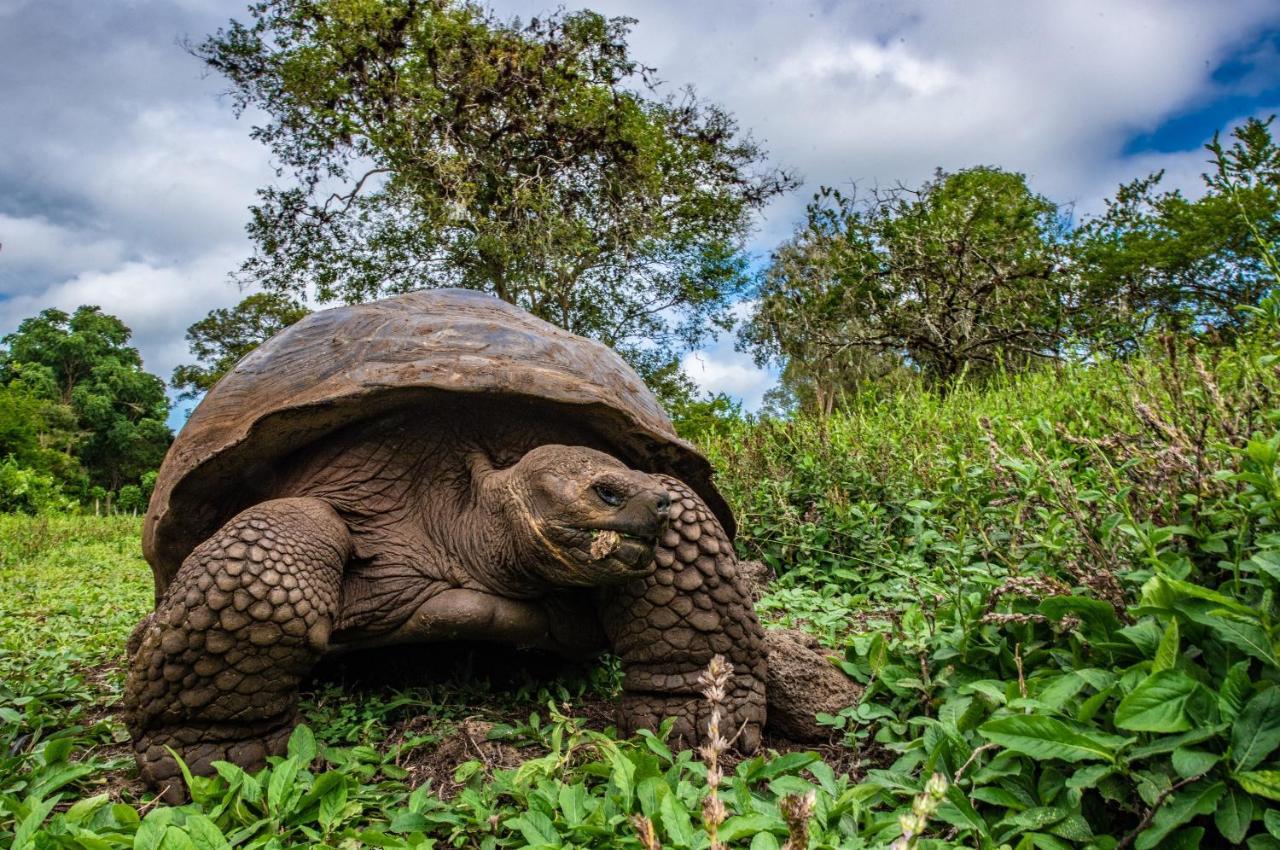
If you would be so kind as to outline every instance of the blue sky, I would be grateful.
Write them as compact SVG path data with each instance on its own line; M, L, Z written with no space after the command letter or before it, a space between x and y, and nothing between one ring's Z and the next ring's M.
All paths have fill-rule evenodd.
M593 9L637 18L631 41L634 53L673 86L693 83L702 97L724 104L769 149L775 162L796 170L807 181L801 190L774 203L761 218L751 247L759 259L788 234L818 184L918 182L935 170L986 164L1024 171L1035 189L1084 215L1096 210L1120 182L1164 168L1167 184L1195 193L1206 160L1202 147L1215 130L1280 110L1280 5L1271 0L1074 0L1068 3L817 0L600 1ZM275 178L266 150L248 138L253 116L237 121L219 83L181 48L182 38L197 40L245 8L226 0L0 0L0 258L0 335L43 308L93 303L126 319L149 369L164 376L187 357L184 329L214 307L230 305L244 295L226 278L250 250L243 229L255 189ZM752 410L773 380L726 338L685 358L686 369L702 386L736 395ZM494 0L498 14L538 15L554 3Z

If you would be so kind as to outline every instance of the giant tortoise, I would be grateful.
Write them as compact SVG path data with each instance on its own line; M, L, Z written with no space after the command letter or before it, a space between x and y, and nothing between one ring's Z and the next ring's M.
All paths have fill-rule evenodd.
M654 727L673 716L673 738L692 745L706 729L698 676L715 653L734 664L722 728L736 730L741 749L755 749L765 718L766 653L750 595L736 571L733 516L713 484L708 460L678 435L652 394L618 355L602 344L568 333L500 300L473 291L438 289L313 313L250 353L207 393L164 460L146 516L143 546L155 579L156 608L134 631L124 705L143 779L172 789L178 771L170 747L199 775L219 759L253 769L281 750L292 729L298 686L321 655L339 649L469 640L495 641L578 656L610 650L621 659L625 682L616 720L623 731Z

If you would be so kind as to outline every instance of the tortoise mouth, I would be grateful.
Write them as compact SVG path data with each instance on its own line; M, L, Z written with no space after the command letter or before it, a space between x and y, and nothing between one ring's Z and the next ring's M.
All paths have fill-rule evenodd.
M663 529L642 529L599 526L580 526L560 525L555 528L556 534L565 549L572 553L578 561L591 565L606 567L609 572L620 572L630 574L646 574L651 568L655 551Z

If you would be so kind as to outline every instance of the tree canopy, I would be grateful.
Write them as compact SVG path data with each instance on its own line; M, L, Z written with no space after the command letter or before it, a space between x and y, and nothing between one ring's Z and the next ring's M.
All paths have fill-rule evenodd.
M135 482L158 466L172 437L166 421L168 407L163 380L145 371L138 351L127 344L132 333L122 321L94 306L82 306L71 314L51 308L23 321L16 331L2 338L5 348L0 354L0 452L42 473L49 474L73 492L86 493L90 486L112 491Z
M1260 246L1275 245L1280 237L1280 150L1271 135L1272 120L1250 119L1232 132L1229 145L1223 145L1217 136L1209 147L1214 167L1203 175L1206 192L1194 201L1177 190L1162 190L1163 171L1123 184L1100 216L1086 220L1074 235L1072 257L1081 304L1087 307L1076 324L1080 335L1103 349L1128 350L1151 329L1209 329L1230 335L1239 330L1246 318L1239 306L1256 304L1277 282Z
M873 192L862 198L825 187L816 195L795 235L775 252L761 277L754 314L740 332L740 342L761 365L774 360L784 367L784 378L801 397L811 397L818 412L830 413L837 394L852 384L892 372L906 362L942 386L963 372L975 373L1055 355L1064 327L1064 295L1059 274L1062 220L1056 205L1030 191L1022 175L981 166L952 174L940 171L917 190L903 187Z
M422 287L456 285L490 292L564 328L607 342L649 373L670 364L675 353L728 322L728 309L745 281L740 253L755 210L795 184L791 176L767 166L761 146L740 131L729 112L699 100L690 89L660 96L652 72L630 56L626 36L633 21L584 11L504 22L474 3L451 0L387 0L373 4L325 0L267 0L251 6L251 22L232 22L192 50L229 80L236 108L266 116L252 134L269 146L287 182L261 189L248 226L256 250L238 274L271 292L355 302Z
M190 350L200 362L176 367L171 378L173 387L180 390L179 398L192 399L206 391L241 358L276 333L308 315L307 308L292 298L276 292L251 294L233 307L215 309L204 318L190 326L186 334Z

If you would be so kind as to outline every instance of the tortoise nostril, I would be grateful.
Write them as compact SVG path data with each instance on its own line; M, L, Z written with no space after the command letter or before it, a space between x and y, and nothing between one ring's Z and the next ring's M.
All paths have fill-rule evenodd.
M671 502L669 495L665 492L657 497L656 505L658 513L665 515L669 513Z

